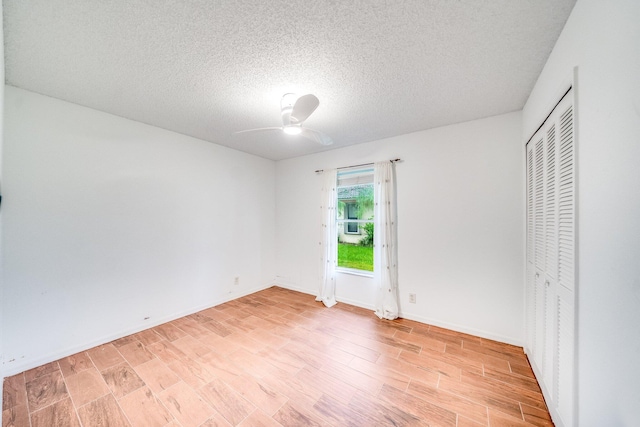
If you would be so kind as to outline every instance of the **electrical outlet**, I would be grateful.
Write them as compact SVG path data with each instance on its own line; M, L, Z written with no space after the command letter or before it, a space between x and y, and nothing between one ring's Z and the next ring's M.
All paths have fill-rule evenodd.
M240 276L238 274L236 277L235 275L234 281L234 285L239 285L240 280Z
M416 294L412 293L410 293L409 296L409 303L414 303L415 305L416 301Z

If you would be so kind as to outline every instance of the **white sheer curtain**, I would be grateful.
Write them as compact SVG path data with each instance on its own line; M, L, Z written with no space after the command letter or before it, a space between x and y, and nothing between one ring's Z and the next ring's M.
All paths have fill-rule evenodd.
M375 202L374 213L374 266L374 277L377 288L376 315L382 319L392 320L398 318L398 296L397 243L395 177L395 165L392 161L375 163L374 176L374 198Z
M336 304L335 293L336 281L337 249L336 217L337 181L337 169L323 171L323 180L321 206L322 218L322 234L320 243L321 253L321 274L319 290L315 301L322 301L326 307L331 307Z

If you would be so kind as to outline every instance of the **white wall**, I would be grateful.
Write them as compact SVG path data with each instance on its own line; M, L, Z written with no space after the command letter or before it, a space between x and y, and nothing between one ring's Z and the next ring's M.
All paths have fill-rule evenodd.
M400 157L404 160L396 166L397 176L399 252L399 282L402 316L417 320L508 342L523 344L523 265L524 227L523 162L521 146L521 113L517 112L495 117L439 128L284 161L277 162L277 258L278 284L309 293L316 293L319 274L319 199L321 179L313 170L351 165ZM375 291L371 278L340 274L337 283L338 300L373 308ZM417 304L408 304L408 293L417 293Z
M4 82L5 78L4 65L3 18L3 6L0 2L0 82L3 84L0 84L0 195L3 194L3 133L4 104ZM3 395L3 381L4 375L3 356L3 330L4 326L2 305L3 297L3 275L2 250L3 210L0 203L0 404L2 403Z
M3 307L4 323L5 374L12 374L56 358L271 285L274 276L275 188L275 162L16 88L6 86L3 201L4 289ZM240 285L234 286L234 276L240 275Z
M524 135L526 140L556 100L558 85L571 74L574 66L578 67L577 96L578 218L578 414L580 426L636 426L640 415L640 366L637 359L640 352L640 46L640 2L633 0L602 1L596 0L579 0L576 5L523 111Z

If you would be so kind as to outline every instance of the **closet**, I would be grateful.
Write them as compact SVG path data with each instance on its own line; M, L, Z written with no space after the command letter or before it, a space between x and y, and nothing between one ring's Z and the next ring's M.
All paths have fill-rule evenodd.
M556 426L574 426L575 373L574 348L576 340L575 319L576 277L575 273L576 201L576 166L573 90L569 89L526 146L527 223L526 274L526 352L543 392Z

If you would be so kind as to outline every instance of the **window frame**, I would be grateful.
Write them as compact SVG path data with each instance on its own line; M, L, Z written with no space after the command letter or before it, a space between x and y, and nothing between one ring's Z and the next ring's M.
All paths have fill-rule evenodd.
M344 235L354 236L363 235L363 224L374 224L373 211L370 219L350 219L347 210L347 204L357 206L357 200L351 199L340 199L339 189L366 185L370 185L373 191L374 182L373 184L374 169L370 167L364 168L353 169L341 173L344 175L361 173L365 176L370 176L370 182L350 184L348 185L339 185L341 172L338 172L336 187L336 207L342 202L345 205L343 213L343 218L339 218L338 210L336 210L336 240L339 240L341 234ZM373 270L364 270L356 268L341 266L338 265L338 253L340 242L336 246L336 272L366 277L373 277L375 269L375 246L373 246L372 266ZM348 224L353 224L357 224L357 232L347 232ZM375 206L375 196L372 190L372 204L371 211Z

